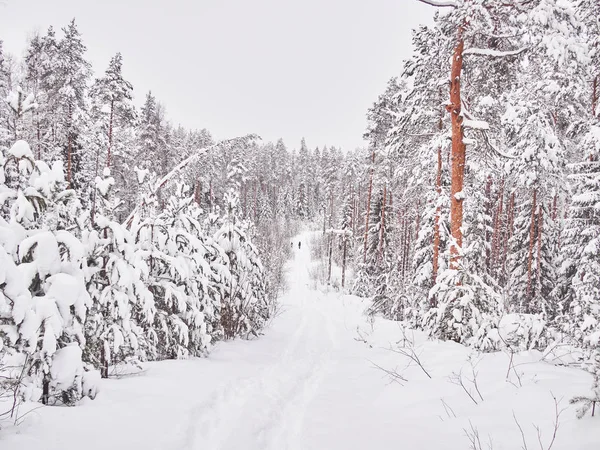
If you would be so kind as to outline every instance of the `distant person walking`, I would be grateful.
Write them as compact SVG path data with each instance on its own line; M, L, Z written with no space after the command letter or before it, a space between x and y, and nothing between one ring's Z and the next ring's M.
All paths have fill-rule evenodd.
M299 250L301 247L301 243L299 240L298 245Z

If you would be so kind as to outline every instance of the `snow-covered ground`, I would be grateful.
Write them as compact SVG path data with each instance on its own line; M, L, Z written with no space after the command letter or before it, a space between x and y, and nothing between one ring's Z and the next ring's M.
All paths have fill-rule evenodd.
M483 450L491 438L494 450L523 448L523 441L515 417L523 430L528 449L548 448L554 431L555 396L563 410L553 450L597 450L600 446L600 417L576 419L575 408L567 403L573 395L588 392L592 377L583 371L543 363L539 351L515 355L513 368L508 375L510 355L500 353L478 356L459 344L427 341L420 333L404 333L397 323L381 320L370 323L362 313L367 304L357 297L316 290L310 279L311 265L308 234L301 236L303 245L289 265L289 291L282 299L281 311L259 340L220 343L208 358L146 364L145 371L135 376L103 380L98 397L77 407L41 407L26 415L21 426L0 431L0 450L231 449L473 449L464 429L478 431ZM415 352L423 365L421 369L398 351ZM542 444L541 448L535 426L539 426ZM401 379L385 372L397 372ZM475 387L472 371L477 372Z

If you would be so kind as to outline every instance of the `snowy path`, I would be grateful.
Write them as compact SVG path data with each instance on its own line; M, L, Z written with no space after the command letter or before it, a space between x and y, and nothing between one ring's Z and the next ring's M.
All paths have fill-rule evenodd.
M469 350L456 344L428 342L417 335L419 352L433 379L429 379L418 367L405 368L409 360L384 348L400 339L398 325L381 320L372 328L363 315L364 301L355 297L314 290L309 274L312 264L306 234L301 237L303 250L295 249L295 258L289 264L289 290L282 300L282 310L259 340L221 343L207 359L153 363L139 376L104 381L99 397L76 408L42 408L31 413L21 427L0 433L0 450L151 449L163 450L270 449L467 449L470 445L463 432L471 419L486 442L488 433L492 435L494 450L520 448L520 436L513 422L512 411L523 420L532 448L538 448L535 431L529 424L539 424L545 437L551 435L553 406L550 391L566 398L588 386L590 379L587 374L538 362L539 354L532 352L521 356L523 388L506 382L506 354L487 355L478 365L480 387L485 401L475 406L461 388L449 382L448 377L465 366ZM600 440L597 424L575 419L570 408L561 419L561 430L553 450L567 449L584 450L596 448ZM392 382L375 364L391 369L398 368L409 381L403 386ZM445 412L441 398L452 408L452 414ZM573 446L574 434L581 440Z

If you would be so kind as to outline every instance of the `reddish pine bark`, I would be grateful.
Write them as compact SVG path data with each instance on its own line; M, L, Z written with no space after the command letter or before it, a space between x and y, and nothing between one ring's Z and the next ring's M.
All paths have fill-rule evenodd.
M485 194L486 198L485 205L485 213L487 217L492 217L492 201L491 197L492 179L489 175L486 183ZM492 238L490 234L489 229L486 222L484 222L486 227L484 231L485 240L486 244L486 267L489 269L491 266L491 242Z
M357 228L359 225L358 223L359 209L361 201L361 186L360 181L358 185L358 190L355 194L354 198L353 213L353 218L352 222L353 226L352 228L354 236L355 235L356 235Z
M398 226L399 246L400 254L398 258L398 269L401 273L402 269L403 248L404 238L404 234L403 221L402 212L399 208L398 213Z
M198 204L196 205L200 205L201 201L201 185L200 181L196 181L194 197L195 201Z
M343 244L342 265L341 286L343 289L345 286L345 278L346 268L347 248L347 240L345 234L343 237Z
M68 144L67 165L67 184L68 188L71 188L72 162L72 139L70 131L68 134Z
M498 205L495 214L493 224L492 247L491 267L494 269L498 267L498 261L500 253L500 243L502 231L501 228L501 224L503 211L504 189L504 178L502 178L500 184L498 196Z
M69 104L68 117L68 124L67 129L68 137L67 160L67 184L68 188L72 188L71 184L72 174L72 131L71 133L72 115L71 107Z
M38 142L37 149L38 149L37 154L38 159L40 160L42 159L41 154L41 133L39 116L37 112L36 113L36 118L37 138L37 144Z
M378 257L377 255L378 264L382 260L383 254L383 246L385 235L385 213L387 194L387 187L385 184L384 186L382 203L381 216L381 224L379 240Z
M592 116L594 116L595 115L597 106L599 90L599 85L598 76L596 76L593 81L592 105Z
M526 294L527 302L529 302L531 298L532 280L532 273L533 253L535 242L536 209L537 207L537 188L533 190L533 193L531 215L530 232L530 237L528 257L527 268L528 272L527 283L527 287Z
M367 247L368 238L369 218L370 213L371 201L372 190L374 169L375 153L375 149L373 147L372 154L371 168L370 172L368 193L367 200L366 219L365 223L364 246L363 263L366 263Z
M451 115L452 129L451 178L450 228L453 241L450 248L450 269L459 269L461 265L462 232L463 212L463 196L466 149L464 138L463 119L461 115L461 76L462 72L464 43L463 36L463 27L460 26L458 32L458 41L453 53L450 82L450 103L447 108Z
M504 241L504 247L502 263L502 270L503 276L506 276L506 263L508 254L509 246L510 239L512 238L514 229L514 218L515 198L515 194L516 193L512 192L510 198L506 215L507 217L506 233Z
M441 185L442 179L442 149L440 145L437 154L437 166L436 187L438 206L437 204L434 222L433 260L432 284L435 284L439 268L440 233L440 223L441 207L439 203L442 193ZM440 122L440 129L441 127L441 120Z
M541 207L538 215L537 238L537 278L538 286L542 285L541 284L541 263L542 243L542 239L543 217L543 210Z
M405 281L408 275L409 269L409 264L410 246L411 238L410 221L405 217L404 224L405 236L403 250L404 253L403 258L403 280Z
M328 277L328 282L329 284L331 279L332 265L333 240L333 233L329 233L328 243L329 251ZM330 208L329 225L331 229L333 225L333 188L330 191Z
M213 193L212 182L212 178L209 183L209 207L211 212L212 212L213 206Z
M243 214L244 218L247 218L248 216L247 204L248 190L248 183L246 182L244 182L243 187L243 194L244 198L243 205Z

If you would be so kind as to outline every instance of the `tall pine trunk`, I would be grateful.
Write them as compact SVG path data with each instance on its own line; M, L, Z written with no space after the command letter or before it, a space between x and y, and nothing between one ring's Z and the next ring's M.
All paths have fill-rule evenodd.
M68 143L67 148L67 184L68 188L72 188L72 183L71 185L72 177L72 133L71 129L72 123L72 114L71 105L69 105L68 113L67 136Z
M67 184L68 188L72 188L71 182L72 178L72 138L70 130L68 133L68 138L67 159Z
M463 118L461 114L461 77L462 73L464 44L463 33L463 26L460 26L458 32L458 41L453 53L450 82L450 103L447 108L451 115L452 129L451 174L451 187L450 224L452 239L450 250L450 269L457 269L461 268L463 210L464 188L464 175L466 154L466 148L464 140Z
M543 208L540 207L538 216L537 237L537 285L539 289L541 286L541 267L542 245L543 219Z
M381 216L381 221L379 241L377 260L378 263L380 263L383 257L383 250L385 235L385 213L387 194L387 187L384 183L383 197L382 201Z
M535 244L535 231L536 219L537 197L537 188L534 188L533 192L531 214L529 248L527 266L528 273L527 280L526 300L527 300L527 312L529 312L529 303L531 299L532 282L533 260L533 252Z
M440 229L441 203L442 190L441 186L442 182L442 149L439 145L437 155L437 167L436 186L437 200L438 204L436 208L434 223L433 259L432 264L433 264L432 277L432 284L435 284L439 269L440 238ZM441 127L441 120L440 122L440 129Z
M591 111L592 113L592 117L594 117L596 113L597 104L598 100L600 86L599 85L599 79L598 81L599 76L597 75L598 76L594 77L593 84L592 89L593 87L592 98L592 106L591 104L592 109Z
M342 290L345 286L346 263L347 253L347 239L345 234L344 233L343 240L343 246L342 263L342 267L341 284Z
M503 254L502 261L502 273L505 280L506 278L506 264L508 256L509 248L510 244L509 244L514 232L514 220L515 198L515 192L513 191L510 196L510 200L508 206L506 214L506 219L507 223L506 225Z
M328 268L328 285L331 280L332 264L333 240L333 234L329 232L328 245L328 251L329 255L328 256L329 261ZM333 225L333 187L330 190L330 206L329 225L331 229Z
M372 189L373 181L374 170L375 152L375 148L373 148L372 152L371 167L369 181L369 185L367 199L366 217L365 222L364 242L364 246L363 263L366 263L367 248L368 238L369 220L371 204Z
M493 222L492 245L491 267L494 272L498 268L500 256L500 245L502 233L502 221L504 198L504 187L505 181L502 177L500 184L498 195L498 203Z
M41 136L40 121L38 112L36 110L36 116L37 146L37 156L38 160L42 160L41 151Z

